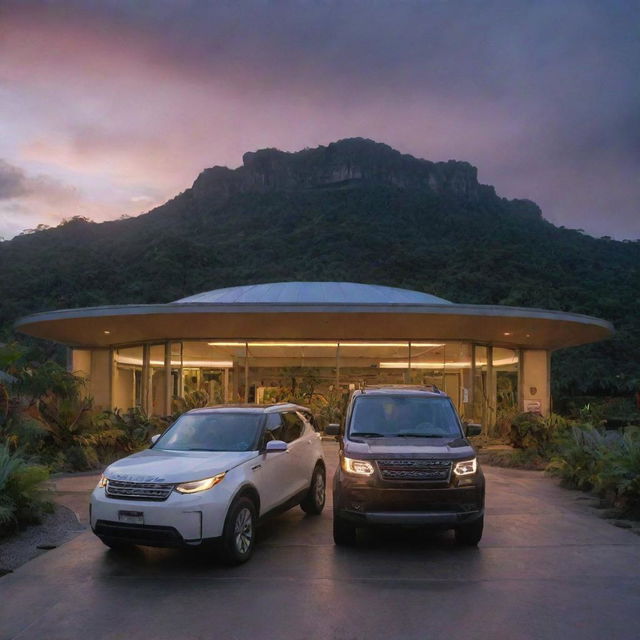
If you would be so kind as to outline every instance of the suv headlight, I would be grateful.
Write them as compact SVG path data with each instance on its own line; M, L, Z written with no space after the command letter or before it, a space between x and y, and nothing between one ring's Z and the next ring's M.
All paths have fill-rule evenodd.
M99 481L97 485L97 488L105 488L108 482L108 478L103 474L101 474Z
M476 457L470 460L460 461L455 464L453 471L455 475L460 476L473 475L477 470L477 462Z
M178 484L175 486L175 490L180 493L189 494L207 490L211 488L223 480L226 474L227 473L221 473L214 476L200 480Z
M343 470L349 473L368 476L374 474L374 467L370 462L361 460L353 459L343 456L342 459L342 466Z

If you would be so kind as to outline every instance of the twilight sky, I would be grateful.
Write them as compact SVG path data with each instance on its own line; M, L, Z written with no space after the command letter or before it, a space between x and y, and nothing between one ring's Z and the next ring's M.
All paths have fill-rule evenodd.
M80 214L99 221L144 212L190 186L201 169L218 164L237 167L244 152L270 146L292 151L355 136L368 137L428 160L464 159L478 167L481 182L494 185L501 196L534 199L550 221L600 236L639 239L640 231L640 0L271 0L95 2L0 0L0 237L8 238L25 229Z

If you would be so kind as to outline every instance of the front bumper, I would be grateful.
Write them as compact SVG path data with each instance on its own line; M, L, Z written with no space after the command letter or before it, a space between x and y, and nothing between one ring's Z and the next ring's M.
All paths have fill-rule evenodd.
M350 510L342 510L338 512L341 517L361 526L368 525L390 525L415 526L453 527L475 521L483 516L483 511L462 512L419 512L407 511L369 512L362 513Z
M149 546L192 546L201 544L204 540L221 536L227 511L228 503L225 495L223 500L216 500L213 492L217 487L215 489L197 494L188 495L173 493L165 501L125 500L107 497L103 488L96 488L91 497L91 509L90 516L92 529L96 535ZM142 514L142 525L124 521L121 512L138 512Z
M358 478L339 470L334 480L334 515L343 518L361 526L378 525L431 526L441 528L451 528L477 520L484 515L484 478L480 472L470 485L396 482L383 481L378 478Z

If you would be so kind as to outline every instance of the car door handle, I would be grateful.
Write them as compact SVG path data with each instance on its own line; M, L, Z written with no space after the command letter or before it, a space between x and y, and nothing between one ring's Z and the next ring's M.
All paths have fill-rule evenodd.
M260 464L258 464L254 466L250 469L253 471L254 471L258 470L262 465Z

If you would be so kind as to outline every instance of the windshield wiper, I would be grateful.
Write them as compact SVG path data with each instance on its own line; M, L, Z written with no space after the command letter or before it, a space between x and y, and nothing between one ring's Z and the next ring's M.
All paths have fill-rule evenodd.
M353 432L349 434L351 435L349 436L371 437L386 437L386 434L382 434L374 432Z

